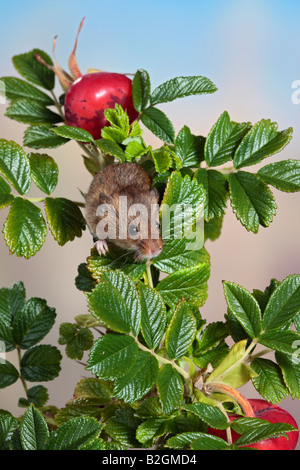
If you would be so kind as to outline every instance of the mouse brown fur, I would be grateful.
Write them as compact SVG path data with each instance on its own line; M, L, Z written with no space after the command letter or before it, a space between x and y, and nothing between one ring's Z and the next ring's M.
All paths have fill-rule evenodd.
M86 221L93 236L99 238L95 244L100 255L107 251L108 246L101 232L99 237L99 227L102 223L112 227L115 226L115 230L107 230L106 236L107 240L126 250L134 252L135 259L140 260L157 256L161 252L163 244L160 233L158 204L159 196L156 189L151 189L151 179L146 171L139 164L126 162L128 163L117 163L109 165L96 174L91 184L86 197L85 210ZM121 208L120 201L126 200L126 206L129 210L125 215ZM141 211L134 210L130 215L131 208L135 210L137 204L141 205ZM139 215L141 224L135 224Z

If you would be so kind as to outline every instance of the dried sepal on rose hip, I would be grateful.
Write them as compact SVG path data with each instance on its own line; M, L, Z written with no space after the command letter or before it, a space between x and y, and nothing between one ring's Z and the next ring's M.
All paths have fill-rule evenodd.
M82 74L79 67L76 57L76 53L78 37L84 22L84 17L80 24L76 37L74 47L68 62L70 74L63 69L57 62L55 55L55 49L57 37L54 38L53 47L54 66L49 65L38 55L36 55L37 60L53 71L57 76L62 87L66 94L64 103L65 117L65 123L71 126L81 128L89 132L96 139L100 139L102 128L110 124L105 117L104 111L109 108L114 108L116 103L120 105L127 113L131 124L138 116L138 112L134 108L132 97L132 82L130 78L123 74L103 71L93 69L93 72Z

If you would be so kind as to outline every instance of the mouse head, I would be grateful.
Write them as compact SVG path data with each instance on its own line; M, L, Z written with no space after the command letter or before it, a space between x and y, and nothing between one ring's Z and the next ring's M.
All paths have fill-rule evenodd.
M138 194L135 190L129 192L127 187L126 193L112 196L105 196L99 198L101 205L107 206L108 211L103 210L101 220L102 227L106 222L107 228L107 238L118 246L126 250L134 253L134 259L141 260L157 257L162 250L163 244L160 233L159 210L159 194L155 188ZM98 238L103 238L99 232L97 231Z

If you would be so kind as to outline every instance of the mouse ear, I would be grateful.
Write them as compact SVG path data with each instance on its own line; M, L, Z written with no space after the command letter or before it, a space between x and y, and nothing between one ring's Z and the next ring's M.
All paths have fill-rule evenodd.
M157 189L158 188L153 187L150 191L151 196L155 198L158 202L159 198L159 193Z
M98 197L99 204L112 204L113 199L112 198L112 197L104 193L100 192L99 195L99 199Z

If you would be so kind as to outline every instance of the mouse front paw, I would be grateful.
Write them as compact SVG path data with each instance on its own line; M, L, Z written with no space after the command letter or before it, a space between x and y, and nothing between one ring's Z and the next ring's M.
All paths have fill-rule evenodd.
M97 240L94 245L98 252L100 256L105 255L107 253L108 249L108 245L106 240Z

